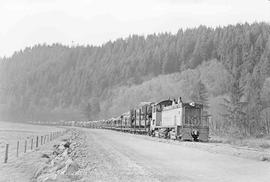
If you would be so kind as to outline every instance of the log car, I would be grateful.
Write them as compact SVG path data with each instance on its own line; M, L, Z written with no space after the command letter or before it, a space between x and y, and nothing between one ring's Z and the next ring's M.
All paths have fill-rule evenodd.
M152 102L141 102L137 107L137 108L130 110L130 116L131 130L133 133L144 134L148 134L149 132L150 125L150 121L152 117Z

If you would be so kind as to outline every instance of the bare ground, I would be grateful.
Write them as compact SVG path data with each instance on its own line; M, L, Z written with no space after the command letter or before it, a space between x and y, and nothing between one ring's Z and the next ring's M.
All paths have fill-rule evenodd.
M246 182L251 181L255 181L268 182L270 178L270 163L257 160L253 160L220 153L218 152L214 153L213 146L210 152L206 150L205 144L200 144L192 145L192 143L175 145L170 143L154 141L144 136L139 136L123 133L105 130L83 129L86 135L86 155L82 160L84 164L89 164L78 172L84 177L79 181L209 181L242 181ZM216 144L207 144L211 146Z
M81 135L80 139L82 144L76 149L77 155L76 162L80 165L80 169L75 173L73 179L71 175L68 181L77 181L81 182L96 181L178 181L225 182L229 181L244 182L251 182L255 181L262 182L268 182L270 178L270 162L259 161L257 157L268 152L268 150L252 150L248 148L236 147L219 143L199 143L170 141L146 136L142 136L106 130L94 129L84 129L78 129ZM18 161L4 165L0 163L0 181L19 181L17 182L31 181L36 170L46 162L41 158L41 154L51 149L53 144L61 141L61 137L59 139L42 147L39 151L29 153L19 158Z

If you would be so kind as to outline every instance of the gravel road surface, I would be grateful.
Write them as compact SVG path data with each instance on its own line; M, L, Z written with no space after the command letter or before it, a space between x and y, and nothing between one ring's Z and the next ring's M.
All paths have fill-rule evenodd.
M185 146L159 142L147 139L130 134L106 130L94 129L81 129L86 136L85 155L81 162L87 167L80 171L81 175L84 176L80 181L176 181L223 182L256 182L270 182L270 162L265 162L241 158L228 155L211 153L200 149L192 148Z

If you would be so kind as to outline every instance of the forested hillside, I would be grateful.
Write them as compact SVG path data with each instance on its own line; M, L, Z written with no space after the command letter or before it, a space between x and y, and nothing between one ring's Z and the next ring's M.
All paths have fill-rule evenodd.
M255 23L253 24L240 24L223 27L213 28L202 26L192 29L180 30L175 34L166 33L143 36L133 35L125 39L119 39L113 42L108 42L101 46L81 46L69 47L58 44L50 45L37 45L15 53L10 57L1 59L0 73L1 91L1 120L28 120L91 119L110 117L117 115L142 101L155 101L169 97L180 96L186 101L194 100L208 103L210 112L215 116L214 130L231 128L235 128L245 134L251 134L261 132L269 132L269 126L265 119L267 115L266 111L270 101L270 25L265 23ZM211 104L216 103L217 97L219 100L214 109L222 106L222 112L211 109ZM199 98L202 93L204 98Z

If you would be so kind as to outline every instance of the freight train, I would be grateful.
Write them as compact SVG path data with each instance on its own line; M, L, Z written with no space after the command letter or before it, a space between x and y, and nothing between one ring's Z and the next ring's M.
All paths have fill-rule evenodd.
M202 104L193 102L189 103L183 103L181 97L177 99L171 99L163 100L159 102L155 103L151 102L144 102L139 104L136 108L132 109L128 112L124 113L118 117L105 120L82 122L69 123L69 125L81 126L82 127L100 128L132 133L143 134L163 138L178 140L200 141L207 142L209 138L209 116L204 109Z

